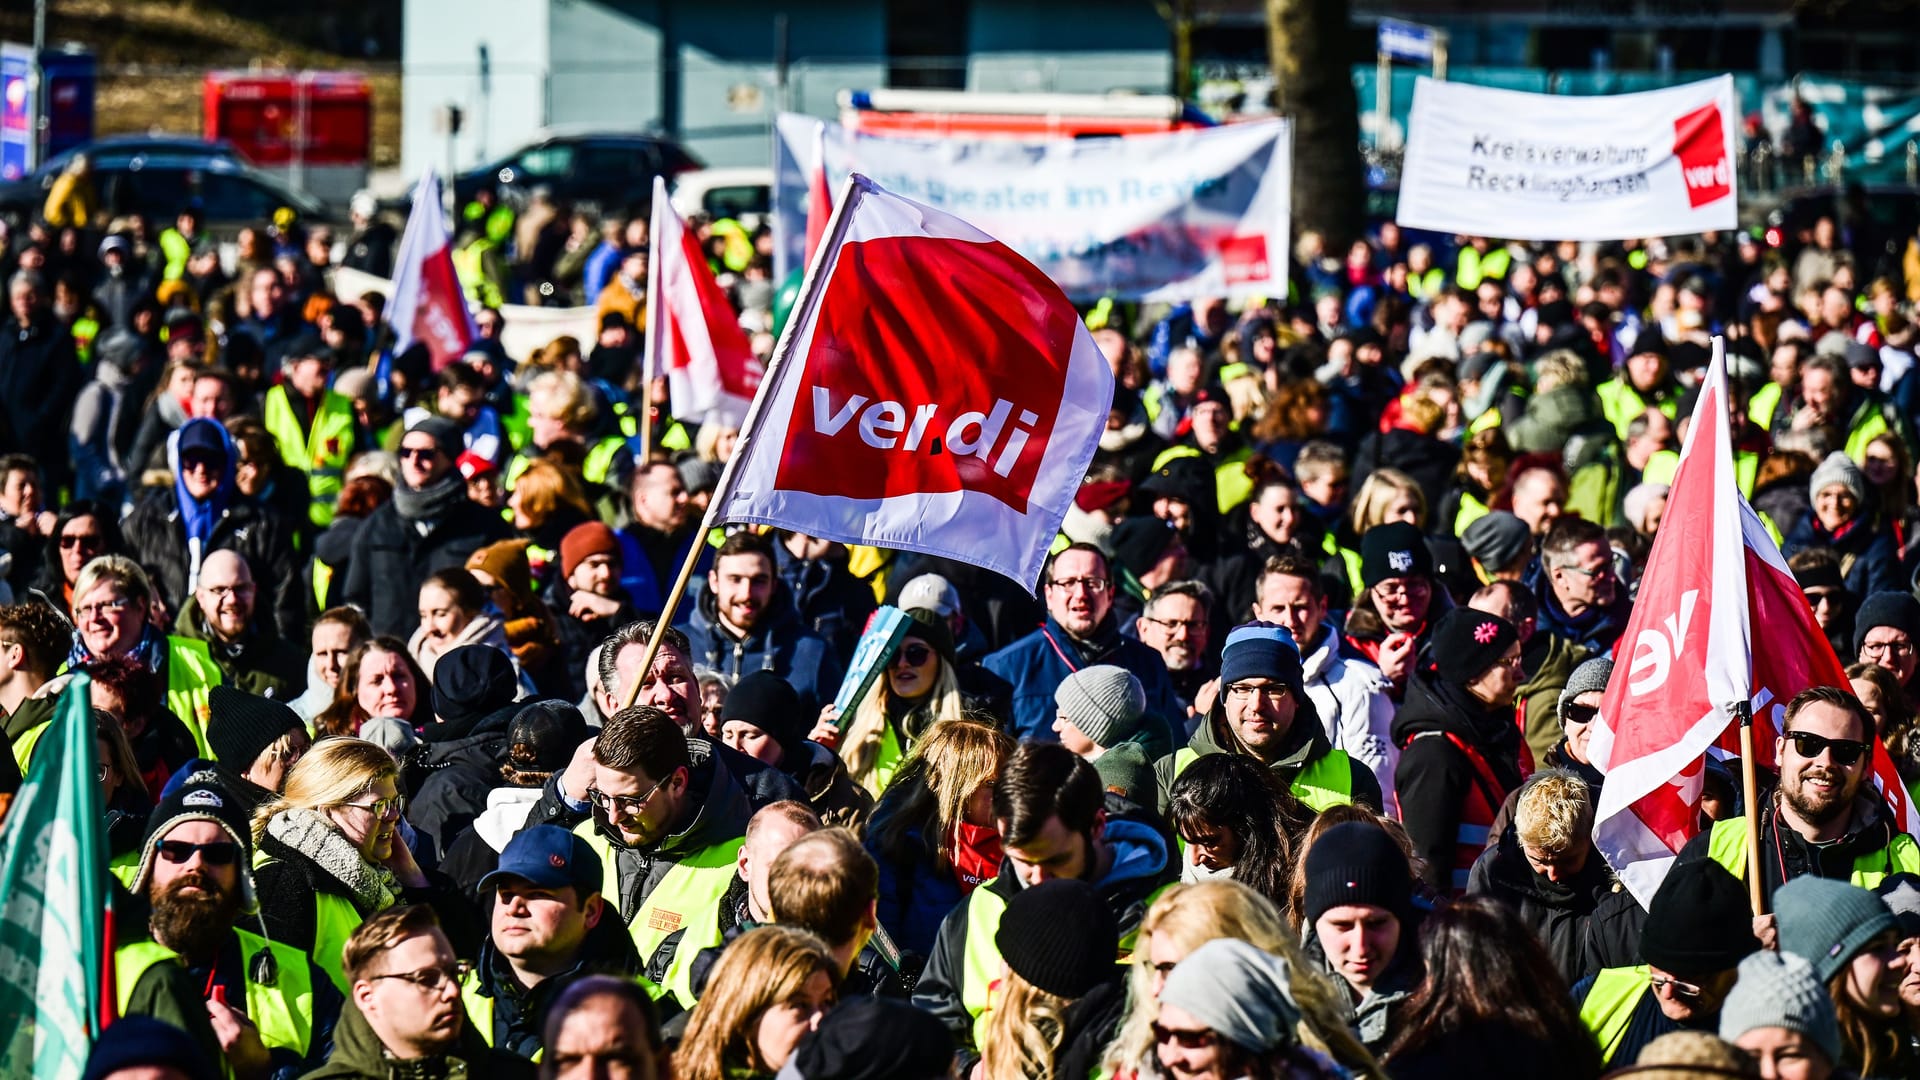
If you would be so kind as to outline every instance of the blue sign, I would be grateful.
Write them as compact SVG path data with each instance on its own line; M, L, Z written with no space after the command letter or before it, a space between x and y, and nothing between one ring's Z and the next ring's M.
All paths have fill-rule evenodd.
M1421 64L1429 64L1433 61L1437 42L1442 34L1434 27L1392 19L1381 19L1377 29L1377 52L1392 59Z
M31 87L32 53L28 48L9 44L0 47L0 180L13 181L25 177L32 166L36 114Z

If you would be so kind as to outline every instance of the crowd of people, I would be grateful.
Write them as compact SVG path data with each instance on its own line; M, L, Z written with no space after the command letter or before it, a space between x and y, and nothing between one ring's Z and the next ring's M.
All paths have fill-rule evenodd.
M863 1078L1595 1077L1608 1070L1800 1078L1920 1076L1920 847L1867 780L1874 739L1919 780L1914 278L1830 218L1775 253L1742 234L1585 246L1407 235L1388 222L1340 251L1302 235L1289 295L1261 303L1101 304L1087 318L1116 378L1106 430L1034 593L967 562L770 530L703 528L702 517L739 430L679 416L638 364L645 305L605 308L597 337L509 355L497 305L544 236L490 194L460 212L463 236L494 237L506 278L466 279L482 336L438 372L419 347L396 354L380 296L335 293L332 238L287 219L245 233L228 263L189 208L158 236L139 219L36 223L3 248L9 307L0 350L0 707L19 786L74 674L86 674L116 905L113 1021L97 1041L89 1077L617 1076ZM1738 482L1774 533L1850 680L1785 701L1757 803L1741 795L1738 763L1707 761L1697 832L1644 907L1595 850L1593 727L1657 532L1714 334L1727 338ZM771 291L724 261L765 244L733 222L693 222L759 348L771 343ZM862 696L841 700L858 643L882 603L904 612L908 630ZM604 288L645 291L646 226L602 221ZM345 250L390 258L391 227L360 213ZM1750 906L1745 838L1758 830L1761 917ZM690 559L694 586L661 626L668 585Z

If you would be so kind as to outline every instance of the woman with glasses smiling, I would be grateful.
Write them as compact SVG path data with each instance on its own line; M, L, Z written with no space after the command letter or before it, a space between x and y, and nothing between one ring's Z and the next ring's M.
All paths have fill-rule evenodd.
M76 580L74 592L75 641L67 660L72 667L117 657L129 657L159 677L165 689L165 705L189 728L201 756L211 757L204 739L210 688L225 682L205 643L166 633L158 618L150 580L138 564L123 556L107 555L89 562Z
M283 795L262 805L252 818L256 852L254 873L261 918L272 940L306 951L345 994L351 989L342 966L342 951L354 930L367 918L400 903L429 903L447 919L473 916L450 879L422 871L403 838L405 798L399 792L397 764L385 750L361 739L325 738L291 768ZM455 923L447 928L457 947L477 940L477 927Z

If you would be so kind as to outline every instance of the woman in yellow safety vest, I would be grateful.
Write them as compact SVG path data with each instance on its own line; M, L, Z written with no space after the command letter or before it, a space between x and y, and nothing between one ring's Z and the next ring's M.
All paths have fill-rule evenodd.
M168 634L152 622L154 590L144 570L132 560L120 555L105 555L88 562L75 584L73 615L79 638L67 660L72 667L110 657L129 657L161 678L166 706L188 727L202 756L211 757L205 742L209 690L225 681L205 642Z
M950 628L944 619L929 609L910 609L911 626L884 672L855 708L850 722L843 730L838 713L831 704L821 711L820 720L808 738L838 751L854 780L877 798L887 788L912 746L936 722L959 719L965 712L955 668L954 645Z
M398 831L405 803L398 786L398 766L385 749L364 740L344 738L323 739L289 771L284 795L260 806L253 817L255 890L269 939L305 951L345 995L351 992L341 957L348 938L365 919L399 903L429 903L445 917L460 912L467 902L446 877L430 878L419 866Z

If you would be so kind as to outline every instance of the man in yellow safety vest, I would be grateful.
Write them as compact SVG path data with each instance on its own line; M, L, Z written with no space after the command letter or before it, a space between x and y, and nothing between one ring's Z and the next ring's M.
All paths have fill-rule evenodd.
M117 934L113 958L119 1015L148 1015L180 1027L195 1037L211 1060L226 1062L231 1076L302 1070L315 1066L343 1003L340 994L303 951L270 941L249 913L256 907L250 874L251 836L245 807L212 770L193 773L161 801L152 816L131 890L152 910L148 919Z
M336 502L344 485L346 467L356 450L354 405L348 397L329 389L328 382L335 364L335 354L317 339L307 339L290 349L281 382L265 392L262 408L264 424L274 439L285 463L306 473L311 503L309 513L314 526L322 529L332 522Z

